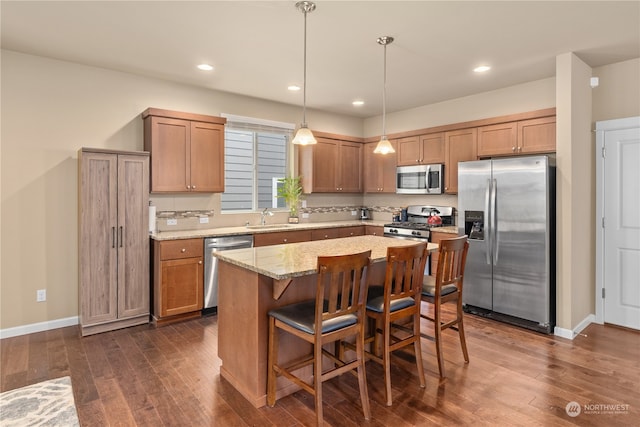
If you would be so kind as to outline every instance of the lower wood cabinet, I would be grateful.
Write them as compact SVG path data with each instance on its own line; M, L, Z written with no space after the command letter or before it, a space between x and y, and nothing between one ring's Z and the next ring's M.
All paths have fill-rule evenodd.
M153 320L158 325L200 316L203 307L204 275L203 253L204 253L203 238L163 241L154 241L154 284L153 289L154 301Z
M266 246L273 245L311 241L311 230L298 230L296 231L290 231L256 234L254 236L254 247Z
M365 228L365 235L383 236L384 234L384 227L380 226L366 225Z
M328 228L318 229L312 230L312 240L320 240L338 238L346 237L359 236L364 235L364 226L351 226L349 227Z

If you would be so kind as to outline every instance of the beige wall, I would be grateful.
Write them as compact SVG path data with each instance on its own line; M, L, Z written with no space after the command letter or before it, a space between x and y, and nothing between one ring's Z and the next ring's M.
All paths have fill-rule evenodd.
M593 68L592 75L599 78L599 86L593 89L593 101L592 122L622 118L640 116L640 58L635 59L614 64Z
M300 108L101 69L1 50L2 58L1 162L0 297L0 330L77 316L77 150L83 146L129 150L142 150L142 124L140 113L149 106L214 115L226 113L297 123L300 119ZM389 133L555 106L555 77L504 89L391 114L387 118ZM593 74L600 73L600 87L594 91L594 119L612 118L597 112L596 103L619 106L615 113L622 117L639 115L637 74L639 59L596 69ZM373 136L379 134L380 116L363 120L311 111L307 115L312 128L330 132L358 136ZM309 196L309 206L324 206L328 203L397 206L424 202L422 198L372 195L331 197ZM216 204L216 196L154 197L159 203L176 208L195 209ZM457 205L456 196L433 196L427 203ZM47 302L35 303L36 290L47 288ZM231 217L218 216L213 224L232 221ZM574 314L584 311L581 304ZM589 273L588 281L593 281L593 273ZM631 94L623 88L632 88Z
M147 106L212 115L227 113L295 123L301 119L301 108L213 91L101 69L2 50L1 67L2 94L1 233L0 329L32 324L77 316L77 150L82 146L127 150L143 150L143 125L140 114ZM308 123L327 132L361 135L362 120L312 111L307 112ZM196 197L167 202L186 206L202 203L202 197ZM47 289L47 302L36 303L36 289Z

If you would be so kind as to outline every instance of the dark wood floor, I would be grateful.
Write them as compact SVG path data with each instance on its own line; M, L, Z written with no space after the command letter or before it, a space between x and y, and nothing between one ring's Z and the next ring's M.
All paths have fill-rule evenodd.
M325 423L335 426L371 425L375 426L451 425L526 426L578 425L583 426L638 426L640 418L640 333L609 326L592 325L573 341L543 335L467 314L466 322L470 364L465 366L455 333L447 330L445 354L448 379L439 382L433 342L422 339L427 382L427 389L419 389L412 352L396 356L392 370L393 406L385 407L382 374L380 366L369 361L367 371L373 420L362 419L356 377L346 374L324 384ZM217 356L217 316L212 316L155 329L142 326L81 338L77 326L0 340L1 360L0 386L3 391L66 375L71 377L80 421L83 426L270 426L314 425L313 399L303 391L277 401L276 407L255 409L219 375L220 362ZM568 416L565 409L572 400L581 405L582 413L574 418Z

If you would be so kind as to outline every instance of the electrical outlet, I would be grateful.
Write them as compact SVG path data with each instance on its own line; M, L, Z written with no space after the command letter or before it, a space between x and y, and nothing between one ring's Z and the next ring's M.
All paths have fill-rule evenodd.
M41 290L37 290L37 302L42 302L46 301L46 289L39 289Z
M177 219L167 219L166 223L168 227L169 226L173 226L177 225Z
M353 210L352 209L351 214L352 216L356 216L357 215L357 211Z

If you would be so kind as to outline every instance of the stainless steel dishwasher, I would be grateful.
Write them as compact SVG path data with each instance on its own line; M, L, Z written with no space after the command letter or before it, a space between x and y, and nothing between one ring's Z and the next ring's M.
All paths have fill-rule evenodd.
M253 235L239 235L237 236L219 237L205 238L204 253L205 262L204 277L204 303L203 314L208 314L217 312L218 300L218 259L212 255L212 252L253 247Z

